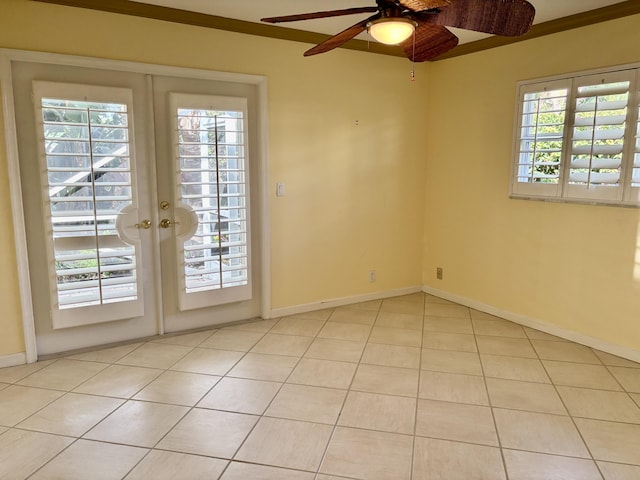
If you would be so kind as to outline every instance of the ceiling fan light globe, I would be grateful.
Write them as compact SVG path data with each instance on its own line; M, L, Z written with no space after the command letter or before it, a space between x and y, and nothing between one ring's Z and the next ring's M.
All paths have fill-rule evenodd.
M378 42L388 45L397 45L408 39L415 32L416 23L409 19L405 18L383 18L370 22L367 26L368 33Z

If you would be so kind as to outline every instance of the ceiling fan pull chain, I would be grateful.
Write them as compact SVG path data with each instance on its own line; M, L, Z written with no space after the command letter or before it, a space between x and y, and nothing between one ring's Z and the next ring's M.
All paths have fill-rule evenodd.
M415 58L416 38L416 34L414 29L413 36L413 47L412 60L411 81L415 83Z

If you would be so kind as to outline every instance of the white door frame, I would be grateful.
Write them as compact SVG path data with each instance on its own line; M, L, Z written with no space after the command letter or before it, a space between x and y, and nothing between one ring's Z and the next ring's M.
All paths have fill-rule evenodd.
M35 362L38 357L32 300L21 184L12 82L12 62L29 62L91 68L154 75L158 75L249 84L256 86L258 110L258 128L257 135L258 151L254 153L258 170L259 186L259 209L256 213L259 217L259 229L261 256L261 279L259 287L261 292L261 316L268 319L271 311L270 264L269 210L268 147L267 80L265 76L232 73L132 62L110 60L50 53L8 49L0 49L0 88L2 95L2 104L10 193L22 318L27 363Z

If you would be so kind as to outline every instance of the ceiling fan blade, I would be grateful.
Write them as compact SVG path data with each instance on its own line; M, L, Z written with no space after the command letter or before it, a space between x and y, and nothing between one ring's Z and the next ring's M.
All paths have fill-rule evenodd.
M431 9L445 7L451 4L454 0L398 0L398 3L409 10L418 11L430 10Z
M355 14L364 13L369 13L378 11L378 7L371 6L373 7L359 7L339 10L315 12L313 13L302 14L274 17L262 18L261 21L269 23L277 23L297 21L323 18Z
M333 49L337 48L366 30L367 23L380 17L380 13L373 16L350 27L308 50L304 54L305 57L321 53L324 53Z
M532 4L525 0L453 0L450 5L435 13L425 12L418 15L421 20L430 23L505 36L519 36L528 32L532 25L535 14L535 9Z
M407 57L414 62L423 62L434 58L456 47L458 43L458 38L446 28L440 25L435 25L427 23L419 22L418 26L415 31L415 46L413 36L406 40L401 45Z

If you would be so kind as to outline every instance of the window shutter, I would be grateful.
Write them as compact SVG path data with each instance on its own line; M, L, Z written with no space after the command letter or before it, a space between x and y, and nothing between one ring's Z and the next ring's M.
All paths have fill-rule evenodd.
M625 152L625 133L628 123L630 110L629 105L631 82L631 75L625 71L619 73L591 76L577 79L574 88L573 118L570 157L568 164L568 178L566 196L572 198L605 201L622 201L623 193L622 176Z
M517 195L554 197L560 195L562 184L561 178L562 172L561 164L564 145L567 101L570 85L569 81L522 86L519 95L519 121L518 128L519 136L516 148L517 163L515 167L512 193Z
M630 149L631 165L629 169L628 180L629 190L627 198L625 200L631 203L640 204L640 70L636 75L636 81L632 90L634 93L632 96L632 116L633 142Z

